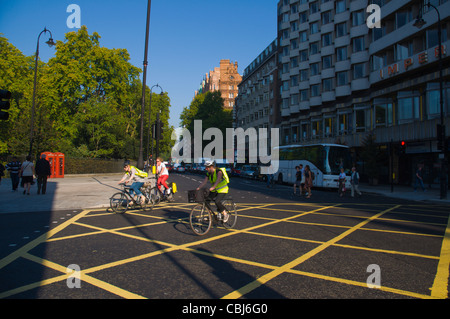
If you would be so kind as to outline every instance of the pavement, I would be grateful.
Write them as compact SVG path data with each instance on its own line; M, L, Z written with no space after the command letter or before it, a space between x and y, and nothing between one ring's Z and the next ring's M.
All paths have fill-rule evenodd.
M0 185L0 213L11 213L43 211L68 210L109 207L109 199L111 195L120 190L118 182L124 174L118 172L117 174L85 175L67 175L63 178L53 178L48 180L46 195L37 195L37 184L33 185L31 191L30 195L23 195L23 188L20 188L16 191L12 193L11 182L10 178L3 178ZM430 188L425 192L419 189L415 193L412 187L394 185L392 193L390 185L382 185L372 186L362 183L359 189L364 193L368 193L406 200L438 203L443 204L450 204L450 196L445 200L440 200L440 189Z

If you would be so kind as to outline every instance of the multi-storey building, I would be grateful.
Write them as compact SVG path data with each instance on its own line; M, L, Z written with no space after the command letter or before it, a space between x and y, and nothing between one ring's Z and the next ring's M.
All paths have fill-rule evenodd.
M250 127L259 128L268 128L275 127L276 123L280 121L279 116L280 113L278 109L277 98L278 87L277 50L277 42L275 39L266 49L257 56L244 71L242 78L242 82L238 85L239 91L235 107L235 119L234 123L235 127L241 127L245 130Z
M406 155L395 153L396 182L410 182L417 163L424 164L429 183L437 181L438 151L436 145L436 125L439 121L439 83L437 21L436 11L425 6L423 0L373 0L331 0L280 0L278 4L278 56L280 118L279 125L282 144L303 143L342 143L354 148L355 162L359 160L357 154L365 137L370 133L374 134L381 153L385 152L380 163L381 177L388 178L388 146L406 142ZM449 133L450 74L448 48L450 44L450 0L431 0L440 13L442 32L444 93L445 99L444 109L446 126ZM368 15L367 6L372 3L380 6L381 18L381 28L369 28L367 22ZM420 30L413 25L419 13L428 23Z
M233 110L234 105L238 92L238 84L242 81L242 76L238 72L238 63L236 62L233 63L228 60L220 60L220 66L213 68L215 69L206 74L204 79L201 84L199 91L195 91L195 95L209 91L220 91L221 95L224 100L224 108L229 110Z

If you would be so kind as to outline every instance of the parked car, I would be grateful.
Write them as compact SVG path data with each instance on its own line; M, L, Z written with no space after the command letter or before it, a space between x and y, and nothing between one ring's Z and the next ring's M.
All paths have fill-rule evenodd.
M185 173L185 171L186 171L184 167L180 165L180 166L177 167L176 170L177 173Z
M259 177L259 167L255 165L244 165L241 170L240 176L245 178L256 179Z
M231 168L231 176L237 176L237 177L241 176L241 173L242 165L237 165Z

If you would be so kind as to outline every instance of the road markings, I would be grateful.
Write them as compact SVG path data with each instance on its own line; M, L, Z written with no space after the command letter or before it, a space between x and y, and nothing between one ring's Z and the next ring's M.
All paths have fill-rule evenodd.
M315 248L305 254L282 266L272 271L252 282L226 295L221 299L236 299L241 297L252 291L271 280L283 273L293 268L314 256L321 252L330 246L335 244L355 231L361 228L370 222L381 216L386 213L400 207L400 205L396 205L377 214L354 226L348 230L326 242Z
M449 215L447 226L442 244L439 264L438 262L437 273L433 285L431 289L431 295L436 298L444 299L449 297L448 290L449 271L450 263L450 217Z

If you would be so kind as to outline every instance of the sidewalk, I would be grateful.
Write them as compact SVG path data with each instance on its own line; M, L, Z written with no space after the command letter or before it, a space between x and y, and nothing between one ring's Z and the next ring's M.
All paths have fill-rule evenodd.
M445 205L450 203L450 190L446 200L440 200L440 188L427 188L425 192L419 187L416 192L411 186L393 185L393 192L391 192L391 185L381 185L371 186L366 183L360 183L359 189L364 193L369 193L382 195L388 197L397 198L406 200L417 201L430 201L436 204L440 203Z
M117 184L123 175L121 172L117 174L87 175L66 175L65 178L53 178L48 180L46 195L37 195L37 184L33 185L31 189L31 195L23 195L23 188L19 188L16 192L11 192L11 182L10 178L3 178L0 187L0 213L26 212L58 210L68 210L109 207L109 199L111 195L120 190ZM427 189L427 193L420 190L414 191L412 187L394 185L394 191L391 193L390 185L369 186L368 184L360 183L360 189L363 193L369 193L407 200L416 201L429 201L446 205L450 204L450 193L447 200L439 200L440 194L439 189Z
M122 172L117 174L87 175L67 175L63 178L54 178L48 179L47 186L47 191L45 195L37 195L37 183L31 187L30 195L23 194L23 188L19 187L17 191L12 192L11 182L11 178L2 178L0 189L0 213L40 211L59 210L73 210L78 209L109 207L109 199L111 195L120 190L118 183L123 176Z

